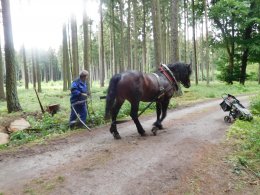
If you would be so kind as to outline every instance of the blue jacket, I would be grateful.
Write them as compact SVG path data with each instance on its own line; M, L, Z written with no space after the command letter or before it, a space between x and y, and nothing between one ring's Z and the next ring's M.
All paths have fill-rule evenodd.
M71 85L71 95L70 100L71 104L75 103L75 102L84 100L87 98L83 96L82 97L81 93L87 93L88 89L87 85L86 83L81 81L79 77L78 79L74 80Z

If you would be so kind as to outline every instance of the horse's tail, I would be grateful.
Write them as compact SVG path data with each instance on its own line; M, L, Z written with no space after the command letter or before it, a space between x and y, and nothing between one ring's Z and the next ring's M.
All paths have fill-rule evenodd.
M105 117L105 119L109 119L110 117L110 113L112 105L113 106L117 92L117 85L121 78L121 75L119 74L117 74L113 76L110 81L107 93L106 100Z

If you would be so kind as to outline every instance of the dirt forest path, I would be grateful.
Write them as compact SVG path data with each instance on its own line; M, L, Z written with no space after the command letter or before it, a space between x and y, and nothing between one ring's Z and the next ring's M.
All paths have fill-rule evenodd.
M155 116L141 117L141 122L149 136L141 137L137 132L134 123L131 121L118 125L118 130L122 138L121 140L114 140L108 130L108 126L95 129L91 132L86 131L76 133L68 137L50 141L45 145L39 145L31 147L25 146L15 152L9 154L4 152L0 153L0 194L61 194L65 195L70 194L105 194L112 195L131 194L135 195L156 194L176 194L176 188L183 188L184 177L193 169L194 165L199 164L203 156L216 148L222 140L224 140L226 131L229 125L223 122L223 118L225 114L220 108L219 104L222 99L218 99L175 110L169 111L164 123L164 129L158 132L157 136L153 136L150 130L155 119ZM223 194L218 188L219 186L215 183L207 188L209 194ZM248 106L248 97L239 97L240 101L246 106ZM215 193L211 193L212 189Z

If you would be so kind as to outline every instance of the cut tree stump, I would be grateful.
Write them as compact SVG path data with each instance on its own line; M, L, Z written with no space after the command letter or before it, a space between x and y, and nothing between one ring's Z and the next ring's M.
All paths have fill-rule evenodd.
M9 141L9 135L5 133L0 132L0 145L3 144L7 144Z
M21 118L16 120L12 122L11 123L9 127L8 126L8 131L11 133L18 131L24 130L30 127L30 126L29 122L24 119L25 118Z
M52 115L52 116L57 113L60 109L60 104L54 104L47 106L47 107L46 111Z

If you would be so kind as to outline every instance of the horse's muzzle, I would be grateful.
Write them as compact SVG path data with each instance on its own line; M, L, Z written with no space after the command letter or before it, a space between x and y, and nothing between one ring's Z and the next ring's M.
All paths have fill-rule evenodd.
M184 86L185 88L189 88L191 86L190 82L189 84L185 84Z

